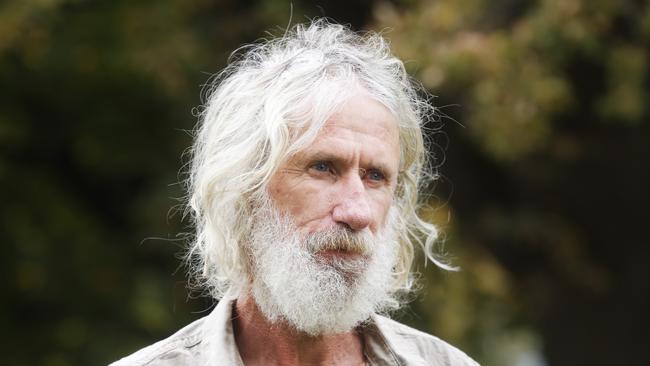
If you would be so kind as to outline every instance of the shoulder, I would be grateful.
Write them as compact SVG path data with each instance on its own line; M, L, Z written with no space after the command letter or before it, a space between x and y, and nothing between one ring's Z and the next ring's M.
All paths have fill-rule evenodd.
M479 364L459 349L436 337L405 325L386 317L377 315L375 319L378 327L399 358L403 359L407 365L414 364L420 365L453 366L478 366Z
M202 338L202 333L201 329L205 318L202 318L191 323L169 337L139 350L134 353L111 364L108 366L131 366L194 365L197 358L198 346L201 342Z

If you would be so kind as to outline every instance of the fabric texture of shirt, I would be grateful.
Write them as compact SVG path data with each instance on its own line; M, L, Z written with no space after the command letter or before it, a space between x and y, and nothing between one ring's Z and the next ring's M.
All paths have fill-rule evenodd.
M244 366L235 341L232 323L234 297L223 298L209 315L192 323L165 339L142 349L110 365L119 366ZM478 366L478 364L460 350L433 336L419 331L380 315L374 315L359 328L364 342L364 354L369 365L395 365L406 366L417 365L446 366Z

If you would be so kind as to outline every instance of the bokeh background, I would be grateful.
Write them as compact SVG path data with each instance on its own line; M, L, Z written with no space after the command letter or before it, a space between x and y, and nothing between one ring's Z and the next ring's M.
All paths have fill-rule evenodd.
M442 116L440 129L434 131L432 151L442 175L431 194L432 209L423 213L442 229L444 243L462 272L446 273L419 260L422 288L417 299L396 317L411 325L454 343L486 366L647 365L650 321L650 247L647 239L650 178L649 70L650 44L650 3L632 0L396 0L392 1L212 0L6 0L0 3L0 247L1 365L103 365L165 336L208 311L212 301L188 296L183 268L179 267L184 233L191 230L174 208L183 203L179 172L195 121L192 110L201 104L200 91L209 76L222 68L233 49L313 16L327 16L358 29L384 30L409 70L434 96Z

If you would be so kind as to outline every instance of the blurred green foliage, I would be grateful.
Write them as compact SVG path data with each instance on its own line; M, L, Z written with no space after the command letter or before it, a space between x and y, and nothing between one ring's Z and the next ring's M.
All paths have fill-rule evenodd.
M191 144L192 108L201 104L200 91L208 76L223 67L231 50L265 36L265 29L281 34L293 9L293 22L303 22L306 15L329 15L358 29L383 30L411 73L434 94L446 127L430 137L443 174L430 198L433 209L423 212L445 232L444 242L464 271L450 274L422 265L420 297L398 316L407 323L453 342L485 365L642 365L645 361L650 300L650 251L645 236L650 178L646 160L650 155L649 93L650 5L646 1L566 0L411 0L346 2L199 0L174 1L8 0L0 4L0 160L2 255L0 261L2 301L0 323L5 350L0 357L1 365L103 365L167 335L208 310L210 299L189 299L178 258L188 228L173 208L182 203L181 170L183 152Z

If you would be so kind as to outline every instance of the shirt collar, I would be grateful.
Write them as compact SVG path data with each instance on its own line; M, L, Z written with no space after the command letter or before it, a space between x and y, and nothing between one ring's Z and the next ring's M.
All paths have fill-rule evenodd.
M203 324L203 344L202 355L206 365L229 365L244 366L236 344L233 327L233 313L236 297L232 292L228 292L219 302ZM376 315L373 315L358 328L364 343L364 353L371 365L400 365L398 358L386 335L385 330L381 329Z
M203 334L204 343L203 356L206 365L229 365L244 366L236 344L233 328L233 307L235 303L236 296L229 291L220 301L204 323Z

